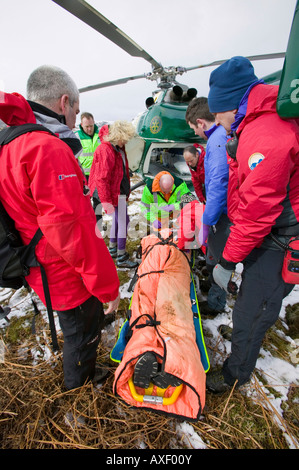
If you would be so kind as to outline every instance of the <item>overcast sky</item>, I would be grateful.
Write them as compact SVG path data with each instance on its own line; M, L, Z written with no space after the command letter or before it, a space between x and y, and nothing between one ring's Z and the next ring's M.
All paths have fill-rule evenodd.
M253 55L286 51L296 0L89 0L90 4L115 24L165 67L170 65L188 67L231 57L235 55ZM61 67L71 75L79 88L85 86L129 76L151 72L151 66L145 59L132 57L110 41L50 0L0 0L1 11L0 22L1 47L0 62L0 88L7 92L17 91L26 97L26 81L32 70L43 64L51 64ZM80 110L93 112L96 121L123 119L130 120L145 109L144 101L156 87L156 82L142 79L120 85L80 94ZM213 69L209 68L189 72L177 78L180 82L196 88L199 96L207 96L209 75ZM282 59L254 62L256 74L260 77L280 69L284 63Z

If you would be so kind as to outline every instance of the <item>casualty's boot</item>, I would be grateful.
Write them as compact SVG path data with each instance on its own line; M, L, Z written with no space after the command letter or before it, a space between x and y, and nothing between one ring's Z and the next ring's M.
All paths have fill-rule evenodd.
M124 254L118 255L117 256L116 261L117 267L130 268L134 268L138 266L138 262L131 261L129 258L129 253L125 252Z
M133 381L134 385L141 388L148 388L153 376L157 373L158 369L158 363L155 354L151 352L146 352L138 359L135 365Z
M166 389L168 386L177 387L182 383L181 380L176 377L175 376L164 371L159 373L155 376L154 376L152 380L153 384L161 388Z

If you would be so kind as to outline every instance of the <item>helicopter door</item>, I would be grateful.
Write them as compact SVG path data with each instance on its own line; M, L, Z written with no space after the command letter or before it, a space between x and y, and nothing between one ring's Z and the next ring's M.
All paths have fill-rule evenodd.
M157 173L164 170L168 171L175 176L180 178L188 183L191 182L191 176L190 171L183 157L183 151L186 146L191 144L185 143L168 143L161 142L157 143L152 143L149 148L144 161L143 170L145 177L154 178Z
M125 146L129 165L130 170L133 172L138 170L140 165L144 149L145 143L144 138L143 140L140 136L136 136L130 140Z

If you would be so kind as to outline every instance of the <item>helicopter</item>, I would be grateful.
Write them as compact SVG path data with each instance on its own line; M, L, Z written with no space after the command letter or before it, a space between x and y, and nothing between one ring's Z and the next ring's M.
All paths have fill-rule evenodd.
M132 56L142 58L150 64L153 69L150 73L127 77L84 87L79 89L80 94L101 88L124 84L133 80L145 79L157 82L157 88L145 101L146 110L135 121L137 135L126 146L130 170L140 175L142 180L133 189L146 183L149 179L153 179L158 172L165 170L185 181L192 191L192 187L190 171L183 157L183 151L186 146L195 143L206 145L189 127L185 119L186 110L191 100L197 96L197 90L184 85L177 81L177 77L187 72L200 68L218 66L228 59L220 60L205 64L188 67L177 66L165 67L156 60L115 25L89 4L83 0L51 0L97 31ZM295 91L289 87L291 75L295 73L294 80L299 77L298 70L298 56L296 52L296 44L298 44L299 26L298 0L296 7L288 45L287 52L257 55L247 57L250 61L281 58L285 58L284 69L262 78L268 84L280 84L279 104L278 111L290 118L289 113L296 113L299 117L298 104L293 111L294 103L290 95Z

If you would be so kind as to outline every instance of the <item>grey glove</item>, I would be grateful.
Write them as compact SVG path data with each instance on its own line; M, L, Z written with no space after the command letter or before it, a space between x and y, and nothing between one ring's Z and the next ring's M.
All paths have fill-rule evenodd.
M213 272L213 278L216 284L217 284L224 290L228 293L236 294L238 290L236 283L232 281L232 279L234 272L234 268L231 267L235 265L233 264L235 263L230 263L225 260L222 258L218 264L214 267ZM226 268L222 266L221 262L228 264L231 268Z

